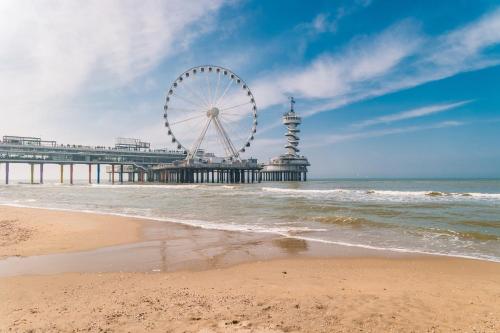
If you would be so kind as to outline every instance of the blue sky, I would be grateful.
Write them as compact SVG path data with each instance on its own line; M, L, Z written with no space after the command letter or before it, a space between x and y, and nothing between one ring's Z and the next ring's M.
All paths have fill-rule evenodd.
M216 1L47 1L42 4L28 1L5 1L0 4L0 117L0 134L33 135L68 143L112 145L116 136L131 136L150 141L157 147L168 146L169 141L161 121L165 92L178 75L190 67L202 64L214 64L230 68L248 83L259 107L259 128L254 145L247 155L265 160L284 151L284 128L279 123L281 114L287 109L287 97L293 95L297 100L296 109L303 117L301 152L311 160L311 175L317 177L500 177L500 1L494 1L263 1Z

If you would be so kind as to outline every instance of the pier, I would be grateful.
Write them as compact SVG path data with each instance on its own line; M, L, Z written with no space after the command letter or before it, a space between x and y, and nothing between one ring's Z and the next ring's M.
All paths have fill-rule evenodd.
M34 137L4 136L0 144L0 164L5 164L5 183L9 185L11 164L28 164L30 168L29 180L31 184L36 184L36 169L38 169L38 183L43 184L44 180L44 165L52 164L60 166L59 177L61 183L65 182L65 169L69 172L69 183L74 184L74 165L88 165L88 182L92 183L92 176L95 171L95 180L98 185L101 181L101 166L108 166L112 168L111 177L111 182L124 182L124 174L128 172L129 180L149 181L147 170L156 165L167 163L186 158L183 152L162 149L154 150L149 148L149 144L135 139L117 138L115 147L70 145L58 144L54 141L47 141Z

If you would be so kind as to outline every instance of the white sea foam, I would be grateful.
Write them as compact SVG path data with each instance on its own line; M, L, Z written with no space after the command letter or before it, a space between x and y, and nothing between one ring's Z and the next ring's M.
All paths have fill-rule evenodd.
M266 192L284 193L295 194L322 194L337 193L351 191L353 190L333 189L325 190L313 189L309 190L303 189L287 189L283 188L267 187L263 187L262 190Z
M261 191L280 194L288 194L292 196L297 196L328 197L357 199L374 200L372 199L405 200L419 199L422 200L430 200L434 199L439 200L478 200L500 200L500 193L452 193L429 190L430 191L407 191L385 190L375 190L369 189L365 190L353 189L327 189L323 190L319 189L291 189L272 187L263 187Z
M299 239L307 241L338 245L350 247L354 247L367 249L381 251L387 251L403 253L411 253L418 254L435 255L451 257L466 258L466 259L483 260L495 262L500 262L500 258L497 258L493 256L485 255L480 255L476 256L460 254L456 253L433 251L429 251L416 249L407 248L391 247L389 246L385 247L362 244L331 240L327 240L318 238L299 236L294 236L282 235L289 238Z

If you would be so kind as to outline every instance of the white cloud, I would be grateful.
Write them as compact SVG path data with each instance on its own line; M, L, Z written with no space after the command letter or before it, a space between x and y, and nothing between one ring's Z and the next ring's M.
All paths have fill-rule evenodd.
M426 116L437 113L442 112L462 106L467 104L472 101L461 101L461 102L442 104L431 105L423 107L413 109L393 114L386 115L372 119L365 120L354 124L352 126L357 128L361 128L381 124L387 124L398 121L416 118Z
M429 59L434 63L448 66L452 66L469 61L477 60L477 57L482 50L488 46L496 44L500 42L500 8L494 11L485 15L479 20L442 36L437 41L437 47Z
M35 133L48 116L60 112L67 114L76 112L72 102L86 92L124 86L156 67L165 57L173 56L187 47L192 40L212 26L213 15L222 5L222 0L210 0L188 1L176 0L164 1L154 0L137 2L116 0L102 1L16 1L0 1L0 75L1 131L18 133L19 129Z
M333 12L320 13L316 15L312 21L298 25L296 30L304 30L308 33L309 37L316 34L327 33L334 33L337 31L339 23L342 19L348 16L353 14L359 10L367 7L371 4L372 0L356 0L358 1L353 1L343 6L338 6L336 10Z

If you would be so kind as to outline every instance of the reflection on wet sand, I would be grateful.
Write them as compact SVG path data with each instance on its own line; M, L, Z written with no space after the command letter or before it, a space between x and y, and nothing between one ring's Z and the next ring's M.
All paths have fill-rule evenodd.
M279 238L274 240L271 242L286 251L287 253L292 255L300 253L308 250L309 247L307 241L301 239L289 238Z
M289 238L262 233L245 233L203 229L173 223L153 222L145 221L142 233L142 241L130 244L106 247L88 251L73 252L23 257L10 257L0 261L0 276L12 276L28 274L54 274L68 272L164 272L180 270L200 270L225 267L240 263L261 260L287 258L298 256L366 256L374 253L360 249L306 241L301 239Z

